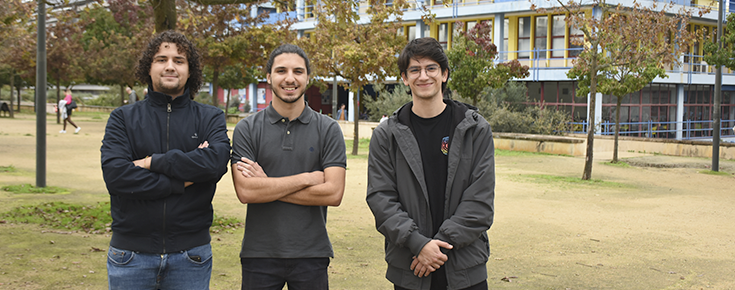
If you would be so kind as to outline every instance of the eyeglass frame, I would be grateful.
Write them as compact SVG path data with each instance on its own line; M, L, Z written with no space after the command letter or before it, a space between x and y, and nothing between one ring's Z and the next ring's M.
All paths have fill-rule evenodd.
M422 71L425 73L427 77L437 77L442 70L441 67L437 64L431 64L424 67L420 67L416 66L410 67L406 70L406 73L407 77L411 79L420 77ZM430 73L428 69L436 69L435 73Z

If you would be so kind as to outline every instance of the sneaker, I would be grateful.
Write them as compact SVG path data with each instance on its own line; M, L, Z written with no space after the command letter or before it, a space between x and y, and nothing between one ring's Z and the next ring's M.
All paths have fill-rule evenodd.
M81 130L81 127L78 127L76 128L74 133L76 134L77 133Z
M65 130L61 130L59 133L63 134L67 132Z

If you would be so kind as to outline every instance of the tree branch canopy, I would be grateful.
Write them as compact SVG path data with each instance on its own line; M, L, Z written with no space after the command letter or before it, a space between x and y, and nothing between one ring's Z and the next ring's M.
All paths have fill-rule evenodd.
M260 1L254 0L191 0L189 1L200 5L218 5L237 4L245 4L256 3Z

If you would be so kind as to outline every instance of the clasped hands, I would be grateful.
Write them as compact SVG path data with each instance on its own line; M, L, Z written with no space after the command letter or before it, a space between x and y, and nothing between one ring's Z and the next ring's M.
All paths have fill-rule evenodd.
M446 242L439 240L431 240L424 246L418 256L413 258L410 269L413 270L415 275L419 277L425 277L440 268L448 259L447 255L441 252L441 248L452 249L452 245Z

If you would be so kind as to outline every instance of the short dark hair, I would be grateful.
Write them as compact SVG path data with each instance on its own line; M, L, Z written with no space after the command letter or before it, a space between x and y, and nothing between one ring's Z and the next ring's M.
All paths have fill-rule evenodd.
M416 38L408 43L401 53L398 59L398 66L402 77L407 75L407 69L411 59L427 58L437 62L440 66L442 73L446 71L449 77L449 68L448 59L440 43L436 39L429 37L425 37L423 38ZM445 80L442 84L442 92L446 93L447 82Z
M271 52L270 56L265 68L265 74L271 73L272 68L275 57L281 54L286 53L293 53L298 55L304 59L307 71L307 75L311 75L310 61L303 49L298 46L291 44L283 44Z
M189 68L189 78L184 87L189 89L190 98L193 99L197 94L202 84L202 72L200 56L193 43L186 38L183 34L172 30L168 30L155 35L148 44L141 56L136 67L135 77L140 81L152 86L152 80L150 74L151 67L155 54L159 51L161 43L172 43L176 44L178 52L186 56Z

